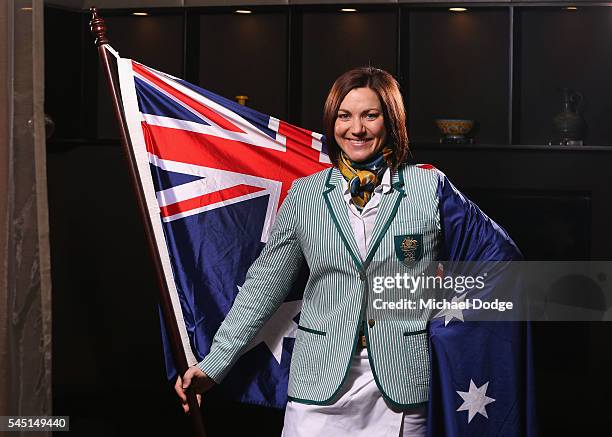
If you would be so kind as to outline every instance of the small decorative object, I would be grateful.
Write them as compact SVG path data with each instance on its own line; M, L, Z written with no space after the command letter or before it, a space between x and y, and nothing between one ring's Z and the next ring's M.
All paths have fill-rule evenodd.
M562 111L554 117L553 121L557 134L559 140L559 144L564 145L582 145L585 127L585 123L579 111L583 98L582 94L574 91L568 88L562 88L563 97L562 98Z
M245 95L236 95L235 98L236 102L240 104L241 105L246 106L247 100L248 102L249 97Z
M443 119L436 119L435 122L442 135L440 142L442 143L469 144L473 143L473 139L468 136L474 127L476 121L465 119L454 119L447 118Z

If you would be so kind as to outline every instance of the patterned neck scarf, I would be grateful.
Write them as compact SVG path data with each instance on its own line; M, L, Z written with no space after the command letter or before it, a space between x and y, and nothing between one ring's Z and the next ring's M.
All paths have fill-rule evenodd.
M361 212L372 196L374 189L381 183L383 174L389 165L389 159L393 152L390 148L385 147L382 151L377 154L370 160L366 162L358 163L351 161L345 153L341 152L338 162L338 167L348 184L353 202L359 211Z

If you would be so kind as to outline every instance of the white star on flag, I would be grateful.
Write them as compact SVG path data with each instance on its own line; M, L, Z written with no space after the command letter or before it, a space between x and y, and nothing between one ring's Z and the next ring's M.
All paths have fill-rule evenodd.
M296 300L294 301L284 302L279 308L264 325L247 347L244 352L245 353L261 343L265 343L268 348L273 355L278 364L280 364L282 356L284 338L295 338L297 330L297 325L293 319L301 310L302 304L302 300ZM242 289L239 285L238 290Z
M480 387L476 387L472 379L470 382L469 392L456 391L464 401L462 405L456 411L468 411L468 423L470 423L474 416L478 413L488 419L486 408L487 405L495 401L495 399L486 396L487 387L489 382L487 382Z
M447 326L450 321L454 318L464 323L463 310L459 308L454 309L450 308L445 308L438 312L433 318L437 318L444 317L444 326ZM465 293L460 296L454 296L450 302L459 304L464 302L466 297L467 297L467 293Z

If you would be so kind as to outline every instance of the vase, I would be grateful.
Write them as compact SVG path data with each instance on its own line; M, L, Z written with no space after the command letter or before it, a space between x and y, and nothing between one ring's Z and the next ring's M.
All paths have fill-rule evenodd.
M568 88L563 88L562 111L555 116L553 122L561 145L576 144L581 144L583 138L585 127L585 123L579 111L583 98L582 94L574 91Z

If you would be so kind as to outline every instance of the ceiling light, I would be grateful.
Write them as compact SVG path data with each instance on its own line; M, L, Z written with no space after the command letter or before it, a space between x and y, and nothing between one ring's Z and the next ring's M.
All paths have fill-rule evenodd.
M564 9L570 11L570 10L572 11L576 11L577 9L577 7L573 6L567 6L569 7L565 7Z
M453 7L449 8L449 11L456 12L466 12L467 10L466 8L460 7Z
M339 11L344 12L357 12L357 9L353 8L343 8Z
M24 7L20 8L21 11L30 12L33 10L32 7Z
M150 15L146 12L133 12L132 15L137 16L147 16Z
M253 12L250 10L243 9L239 9L235 11L235 13L240 14L250 14Z

